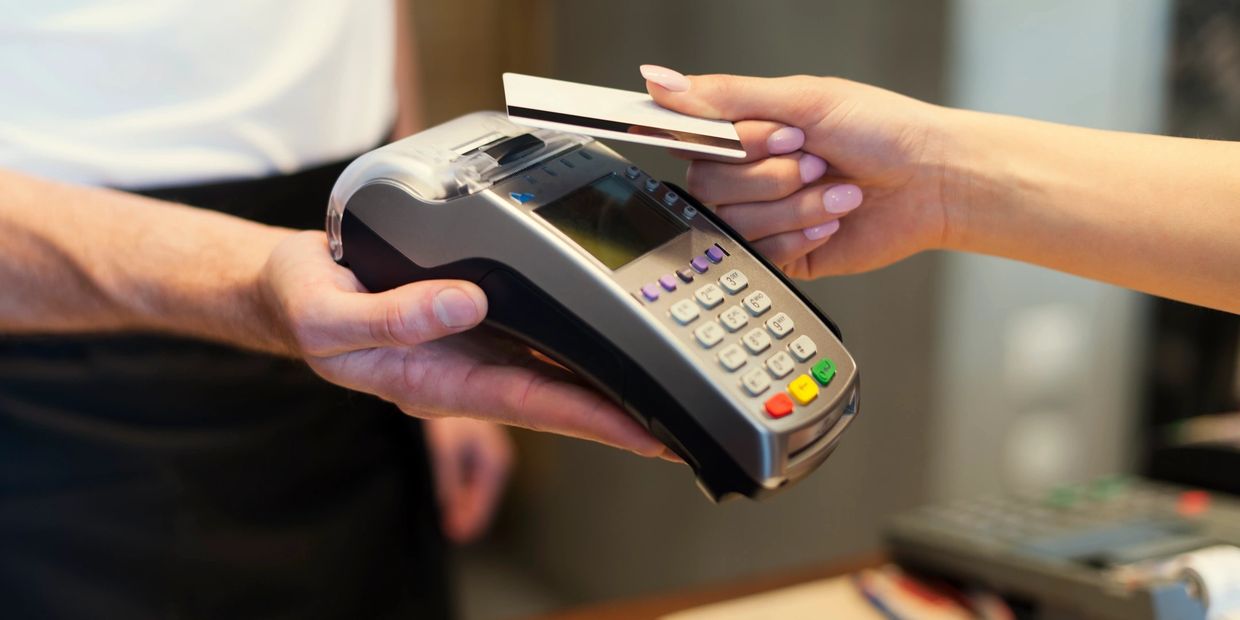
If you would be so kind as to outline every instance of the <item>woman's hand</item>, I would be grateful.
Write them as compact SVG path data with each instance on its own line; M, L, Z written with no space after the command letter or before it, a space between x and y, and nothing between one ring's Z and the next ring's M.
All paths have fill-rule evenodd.
M476 328L486 315L487 301L481 289L464 281L423 281L380 293L367 293L351 271L332 262L324 233L308 231L287 236L272 252L261 273L259 287L274 324L284 333L288 348L303 358L317 374L334 383L381 397L398 405L406 414L427 418L456 416L475 418L597 441L647 456L672 458L660 442L603 396L580 384L571 373L534 357L529 349L495 332Z
M743 161L692 154L687 185L691 194L716 207L717 214L753 242L758 250L793 276L804 278L858 272L881 267L923 250L944 247L951 233L947 202L944 197L944 132L940 131L947 110L874 87L835 78L808 77L758 78L723 75L684 76L668 69L647 65L641 68L651 94L660 105L690 115L734 121L748 156Z
M430 456L443 531L450 540L460 544L471 542L483 534L491 521L503 495L514 458L513 444L503 426L466 418L432 418L425 421L425 435Z

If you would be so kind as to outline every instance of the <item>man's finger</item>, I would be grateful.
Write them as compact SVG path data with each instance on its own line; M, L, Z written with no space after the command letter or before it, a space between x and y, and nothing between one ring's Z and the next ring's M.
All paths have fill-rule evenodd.
M466 542L475 539L482 534L490 523L499 502L503 495L508 473L508 463L499 459L499 455L485 454L479 460L468 485L464 490L456 524L456 532L462 542Z
M442 528L449 537L453 537L457 529L456 524L459 520L461 498L464 491L464 483L456 452L450 445L441 445L433 441L428 441L432 459L432 469Z
M290 320L298 340L311 355L327 356L360 349L391 346L411 346L421 344L475 327L484 319L487 311L487 300L482 290L472 282L439 280L413 283L380 293L371 293L334 291L313 297L296 310Z
M312 360L312 368L330 380L344 386L378 395L397 404L409 414L468 417L591 440L646 456L663 457L667 449L623 411L593 390L564 379L565 371L531 360L529 367L513 365L511 361L498 363L486 362L462 351L456 337L413 348L375 348L355 351L329 358Z
M586 387L553 379L529 369L500 366L488 366L476 370L473 374L485 388L459 394L461 409L467 411L491 411L501 421L512 425L591 440L631 451L644 456L661 456L666 448L627 414L602 396Z

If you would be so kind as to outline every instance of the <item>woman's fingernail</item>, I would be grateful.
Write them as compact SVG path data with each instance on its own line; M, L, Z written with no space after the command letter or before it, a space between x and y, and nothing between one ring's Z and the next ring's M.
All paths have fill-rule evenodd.
M824 175L827 169L827 162L821 158L807 153L802 155L799 161L799 165L800 175L803 183L810 183L818 179Z
M690 81L686 76L674 70L656 65L646 64L640 66L640 73L646 79L657 84L670 91L677 92L683 92L689 90L690 86Z
M840 226L839 220L833 220L824 224L807 228L803 231L805 236L811 240L819 240L829 236L837 232Z
M433 303L434 314L446 327L455 328L471 326L479 322L481 318L478 305L472 296L458 288L450 287L442 290L436 294Z
M769 153L775 155L791 153L801 149L805 141L805 136L803 131L796 127L784 127L775 131L768 137L767 144Z
M823 194L823 202L826 212L834 214L846 213L858 207L862 202L862 191L858 186L851 184L844 184L831 187Z

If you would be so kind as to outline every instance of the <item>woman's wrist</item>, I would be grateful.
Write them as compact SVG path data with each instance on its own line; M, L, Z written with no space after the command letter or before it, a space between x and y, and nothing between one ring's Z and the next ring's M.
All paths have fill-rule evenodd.
M939 209L943 212L944 227L940 249L955 250L965 250L968 244L969 230L972 209L979 199L976 195L984 173L978 163L986 158L981 152L986 141L977 137L978 124L971 111L951 108L941 108L942 122L937 124L934 153L927 175L934 175L939 185Z
M1014 223L1019 204L1029 192L1037 190L1037 149L1023 148L1022 139L1028 129L1025 119L958 109L944 109L944 121L941 125L939 175L945 226L942 249L994 254L1004 246L1003 236L1010 232L1008 224Z

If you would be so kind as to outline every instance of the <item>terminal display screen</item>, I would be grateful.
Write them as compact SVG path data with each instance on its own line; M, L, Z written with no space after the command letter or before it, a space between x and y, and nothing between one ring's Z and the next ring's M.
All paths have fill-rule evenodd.
M560 199L538 208L533 211L561 231L610 269L616 269L674 238L688 229L686 225L655 203L631 184L614 175L607 175L589 185L576 190Z

